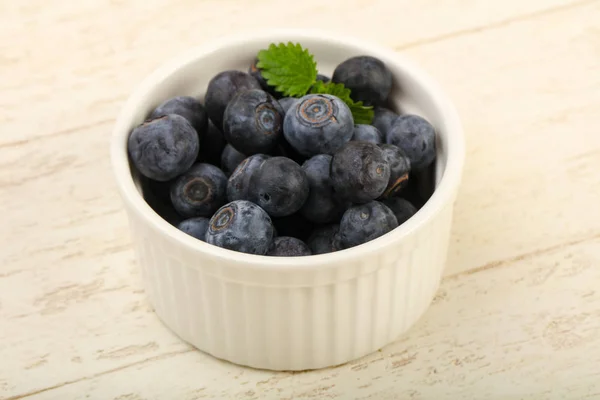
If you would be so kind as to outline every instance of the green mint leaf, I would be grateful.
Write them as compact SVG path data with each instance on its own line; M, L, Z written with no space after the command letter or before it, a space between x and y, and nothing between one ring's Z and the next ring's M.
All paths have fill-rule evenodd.
M276 90L285 96L294 97L300 97L306 94L312 85L316 82L317 68L313 55L297 43L287 42L289 43L270 44L268 49L259 51L257 67L261 70L262 75L269 85L275 87Z
M347 88L341 83L334 83L330 81L326 83L322 81L317 81L313 86L310 93L317 94L328 94L333 95L340 98L345 102L352 101L350 97L351 91Z
M357 102L349 106L353 116L355 124L365 124L369 125L372 123L374 116L374 112L373 107L369 106L364 106L362 102Z
M341 83L335 83L331 82L323 83L322 81L318 81L311 87L311 93L316 94L329 94L338 97L348 105L352 113L355 124L371 124L374 116L374 111L372 106L364 106L361 101L357 102L353 101L351 97L351 90L347 88Z

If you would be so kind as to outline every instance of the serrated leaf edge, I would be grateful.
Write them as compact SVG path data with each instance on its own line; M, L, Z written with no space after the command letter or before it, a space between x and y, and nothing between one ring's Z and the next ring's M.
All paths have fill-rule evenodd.
M260 50L257 56L259 60L256 65L261 71L266 82L276 90L286 96L295 97L299 97L307 93L316 81L317 69L317 64L312 54L299 43L294 43L290 41L286 43L281 42L277 44L271 43L266 50ZM270 60L271 52L279 50L284 53L287 52L295 56L291 50L292 48L307 56L313 72L310 74L315 75L310 82L306 81L299 83L292 83L285 86L285 81L281 82L282 79L277 79L277 64ZM304 74L299 73L298 76L305 77ZM287 68L281 67L285 70Z
M330 82L324 83L319 81L309 90L314 94L329 94L338 97L347 104L353 116L355 124L371 124L374 116L373 106L364 106L362 101L355 102L351 97L351 90L341 83ZM332 92L332 90L327 91L327 88L334 88L339 90L338 94ZM367 113L368 115L365 120L363 113ZM343 92L343 98L341 95L339 92Z

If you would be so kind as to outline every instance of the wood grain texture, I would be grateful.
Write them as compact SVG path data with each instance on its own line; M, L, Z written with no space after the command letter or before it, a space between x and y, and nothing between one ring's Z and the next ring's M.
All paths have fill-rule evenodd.
M256 0L251 7L238 0L170 1L53 1L0 2L0 203L4 211L0 234L0 399L200 399L204 398L267 399L339 398L344 399L497 399L600 398L600 298L598 290L600 251L600 137L597 133L600 104L600 1L520 1L451 0L399 1L307 1L292 5L274 0ZM128 92L165 58L226 33L263 26L265 15L277 15L280 26L329 28L341 32L355 32L393 47L422 65L444 86L459 107L468 138L468 160L457 206L446 277L432 307L413 330L382 351L338 368L293 374L249 370L216 360L184 345L158 322L146 303L130 243L126 218L112 180L108 152L111 125Z

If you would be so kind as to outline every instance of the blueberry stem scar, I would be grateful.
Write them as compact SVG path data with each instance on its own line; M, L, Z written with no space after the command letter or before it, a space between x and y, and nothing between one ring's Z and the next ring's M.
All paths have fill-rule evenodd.
M215 216L215 224L213 224L213 230L217 231L221 230L227 227L233 220L234 215L234 211L229 207L225 207L227 208L223 208L219 214Z

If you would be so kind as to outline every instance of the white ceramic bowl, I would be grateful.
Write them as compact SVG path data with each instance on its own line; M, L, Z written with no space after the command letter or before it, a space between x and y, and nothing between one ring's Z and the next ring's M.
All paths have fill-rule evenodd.
M212 42L172 60L149 76L127 101L116 122L111 151L115 175L129 217L135 251L142 271L146 293L159 318L183 340L216 357L252 367L277 370L306 370L341 364L368 354L391 342L413 325L428 307L438 287L446 259L454 203L461 178L464 159L464 141L461 125L454 107L437 85L420 69L391 50L355 39L324 32L278 30L235 36ZM152 109L167 98L178 95L191 95L201 98L210 79L224 69L246 70L258 51L270 42L299 42L314 54L321 73L330 75L337 64L352 56L366 54L381 58L393 72L395 83L393 102L404 112L415 112L427 118L438 130L435 193L415 216L393 231L361 246L325 255L288 258L257 256L230 251L204 243L178 230L154 212L142 197L136 173L130 168L127 155L127 138L133 127L142 122Z

